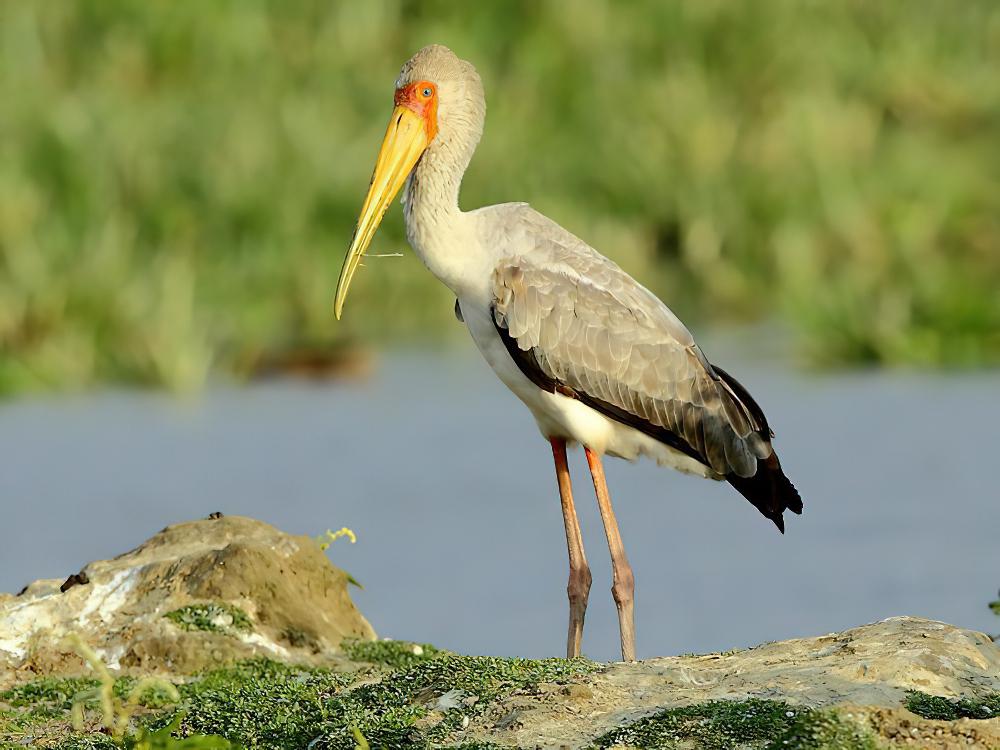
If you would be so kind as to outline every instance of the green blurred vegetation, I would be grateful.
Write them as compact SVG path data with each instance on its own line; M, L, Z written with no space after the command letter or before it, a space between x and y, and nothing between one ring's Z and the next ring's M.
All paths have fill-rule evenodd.
M441 0L147 2L7 0L0 13L0 392L72 387L105 381L160 383L179 389L198 387L213 369L245 374L275 350L330 350L352 340L411 341L427 325L434 335L459 336L448 295L413 257L374 259L355 283L344 322L332 320L331 295L391 105L392 85L400 64L422 44L441 41L475 63L484 77L490 106L485 138L464 186L463 206L526 199L616 260L693 322L776 316L788 320L811 362L964 365L1000 362L1000 5L993 0L846 2L688 0L452 3ZM401 212L392 210L373 251L404 249Z
M965 719L994 720L1000 713L1000 693L987 693L981 696L950 698L930 695L919 691L911 690L907 692L905 707L912 712L924 718L936 720L951 721Z

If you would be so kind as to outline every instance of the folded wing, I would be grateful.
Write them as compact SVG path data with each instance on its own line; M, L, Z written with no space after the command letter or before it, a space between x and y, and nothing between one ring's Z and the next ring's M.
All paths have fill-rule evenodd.
M781 512L787 508L800 513L802 500L782 472L770 442L771 434L761 409L736 380L709 363L686 328L660 300L608 260L566 232L566 239L538 241L532 252L515 255L500 262L493 275L493 321L519 367L540 387L576 398L612 418L632 426L703 463L717 479L726 478L782 530Z

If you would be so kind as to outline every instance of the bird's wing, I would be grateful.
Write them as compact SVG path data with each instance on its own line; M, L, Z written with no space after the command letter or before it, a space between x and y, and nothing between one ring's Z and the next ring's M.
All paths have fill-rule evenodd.
M765 481L760 466L771 462L786 484L770 443L771 434L762 412L736 380L709 363L687 329L664 304L618 266L554 223L525 207L519 218L528 226L520 232L517 251L499 262L492 277L494 323L520 368L541 387L575 397L618 421L627 423L704 463L718 476L727 478L771 519L786 507L802 509L800 500L789 482L787 487L794 496L782 503L785 488L762 487L743 489L737 482ZM769 495L755 499L747 493L751 490Z
M531 358L518 364L535 366L534 378L546 380L543 387L560 389L597 404L614 417L639 427L699 460L721 476L753 477L759 460L771 454L768 429L761 413L742 401L706 359L688 330L666 305L614 263L547 218L524 205L507 225L519 227L516 253L500 261L493 274L494 321L501 333Z

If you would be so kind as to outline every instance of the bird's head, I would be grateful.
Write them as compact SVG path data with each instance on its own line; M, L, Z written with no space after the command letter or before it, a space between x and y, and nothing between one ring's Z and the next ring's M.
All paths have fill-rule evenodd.
M340 276L334 304L335 316L340 318L350 283L386 211L423 155L430 150L450 155L456 163L464 159L463 170L481 134L485 105L481 81L474 67L442 45L430 45L420 50L404 64L396 81L394 96L394 108L378 156L370 184Z

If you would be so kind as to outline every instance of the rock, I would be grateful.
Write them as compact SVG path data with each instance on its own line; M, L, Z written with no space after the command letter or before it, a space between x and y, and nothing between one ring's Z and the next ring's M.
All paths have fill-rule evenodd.
M962 719L955 721L926 720L905 709L898 708L864 707L844 706L843 711L844 715L867 727L884 743L891 747L902 747L923 750L994 750L1000 746L1000 721L994 719L989 721Z
M930 620L900 617L830 635L766 644L739 652L659 658L632 664L461 656L426 645L378 640L348 596L348 576L330 564L316 542L246 518L221 517L169 527L134 550L111 560L91 563L65 579L34 582L18 595L0 595L0 692L0 710L0 745L59 747L72 728L66 692L75 684L33 678L52 675L93 675L64 637L79 633L107 665L122 673L165 676L184 692L185 703L165 709L161 720L185 713L185 731L220 732L248 746L264 746L262 737L282 739L276 746L298 747L325 736L332 746L353 745L352 722L363 720L362 730L376 748L400 739L401 720L415 745L567 748L656 746L760 748L761 733L791 749L810 736L810 747L872 748L873 737L881 746L951 750L959 748L1000 748L1000 718L985 718L1000 712L1000 649L988 636ZM211 691L200 694L198 671L253 657L303 665L291 668L262 662L214 671ZM759 734L736 737L733 729L752 725ZM930 696L967 698L961 705ZM908 700L908 690L926 694Z
M947 726L964 733L963 725L974 724L979 737L992 737L998 744L980 747L1000 747L1000 720L969 722L928 722L901 708L909 689L949 698L1000 691L1000 649L987 635L920 618L900 617L824 636L771 643L732 653L657 658L631 664L617 663L582 679L576 686L514 697L508 705L494 707L494 712L501 715L517 710L517 724L484 728L467 738L521 747L581 747L606 732L666 709L718 700L769 699L813 707L852 707L859 719L900 723L900 714L911 720L915 735Z
M36 580L17 595L0 595L0 684L41 674L83 673L87 670L64 637L78 632L112 669L186 674L205 667L262 655L285 662L324 664L337 658L343 638L374 639L374 631L349 598L347 574L331 565L317 543L308 537L293 537L254 519L227 516L169 526L135 549L110 560L92 562L65 580Z

